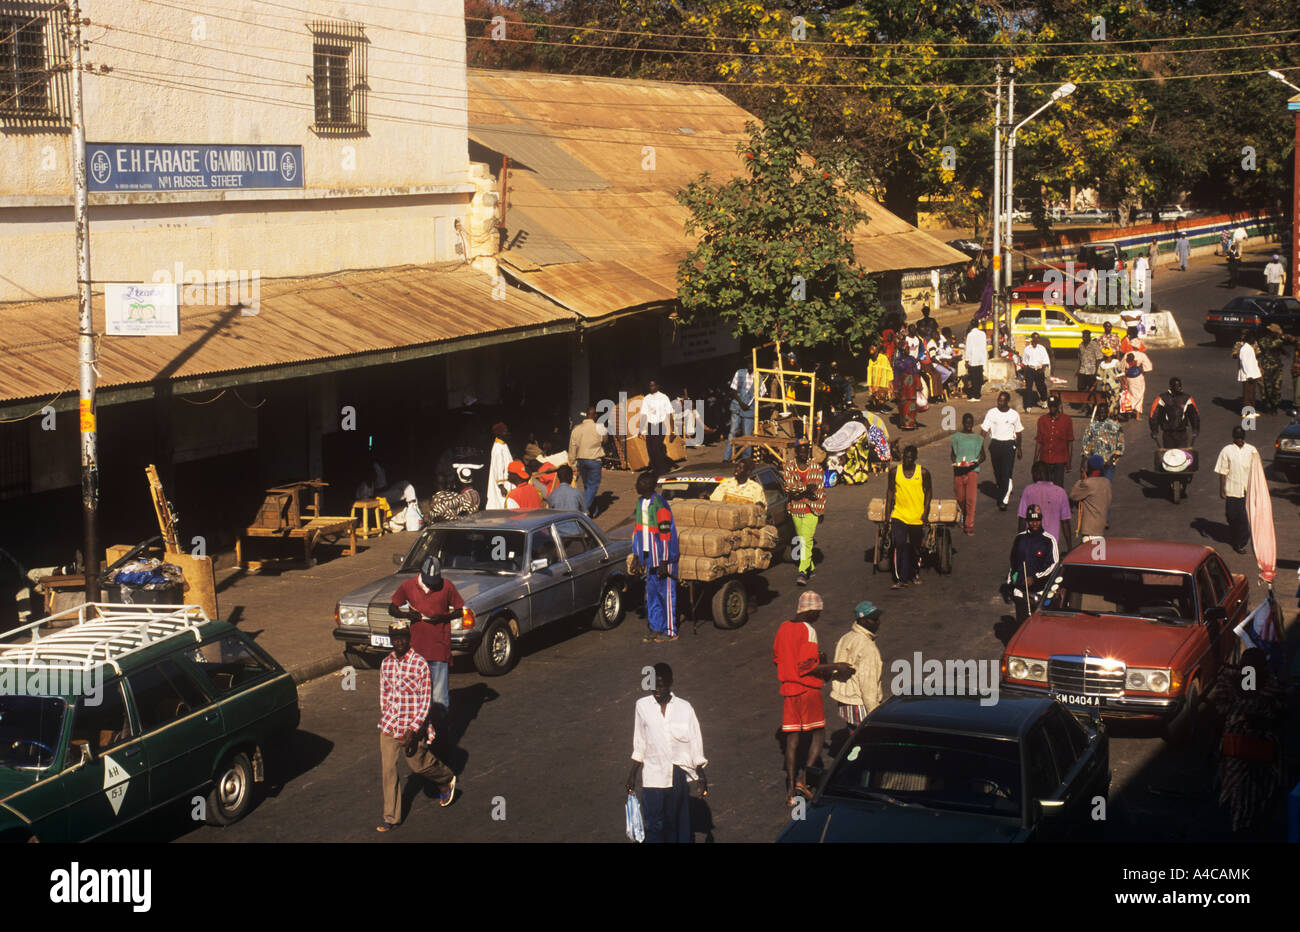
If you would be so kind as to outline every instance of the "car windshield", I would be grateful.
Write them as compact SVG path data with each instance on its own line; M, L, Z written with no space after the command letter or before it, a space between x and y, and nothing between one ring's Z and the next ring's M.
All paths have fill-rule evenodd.
M401 572L416 572L428 555L437 556L444 570L466 570L503 574L516 574L524 571L525 539L523 532L510 530L459 528L438 528L424 533L401 567Z
M0 695L0 766L11 768L45 768L52 764L58 747L66 708L65 700L58 697L23 695Z
M1065 564L1043 603L1043 611L1053 613L1116 614L1168 621L1190 623L1195 618L1193 583L1190 574L1084 564Z
M1016 817L1021 815L1021 784L1018 746L1013 741L967 735L929 732L891 726L865 725L856 735L825 786L824 795L851 798L880 799L901 804L915 804L933 808Z

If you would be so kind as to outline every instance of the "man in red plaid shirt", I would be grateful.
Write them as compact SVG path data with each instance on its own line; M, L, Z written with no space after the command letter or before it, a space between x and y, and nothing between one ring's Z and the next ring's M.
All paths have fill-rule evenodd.
M391 831L401 822L401 797L397 763L400 751L406 757L411 771L440 786L440 806L449 806L454 798L456 778L452 770L436 758L429 746L434 738L434 728L428 723L432 687L429 667L424 658L410 649L409 623L399 619L388 628L394 651L382 662L380 673L380 748L385 820L376 828L381 832Z

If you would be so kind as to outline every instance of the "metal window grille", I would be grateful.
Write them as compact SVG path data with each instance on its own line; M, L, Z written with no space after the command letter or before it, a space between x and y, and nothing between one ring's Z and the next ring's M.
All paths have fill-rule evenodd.
M66 66L69 59L66 9L44 0L0 0L0 125L7 129L30 127L70 126L70 91Z
M314 92L315 121L311 130L322 135L363 135L366 131L367 104L366 53L368 42L361 24L322 21L309 23L308 28L313 37L313 70L311 78Z

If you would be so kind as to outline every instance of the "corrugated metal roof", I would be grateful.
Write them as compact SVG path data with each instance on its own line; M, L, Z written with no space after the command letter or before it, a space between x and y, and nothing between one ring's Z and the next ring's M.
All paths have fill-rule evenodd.
M517 331L522 333L562 321L577 321L572 313L540 297L511 288L499 299L493 297L493 279L472 269L443 270L425 265L262 282L258 316L244 317L237 307L202 305L181 306L179 336L101 338L97 364L102 388L260 368L445 342L483 334ZM77 304L76 299L0 304L0 399L11 400L50 395L77 386ZM103 297L95 294L92 303L96 333L104 332Z
M608 182L558 147L536 127L516 123L500 126L476 125L469 131L469 138L483 146L506 155L533 173L551 190L602 190L610 187Z
M498 258L516 278L587 318L596 319L633 307L675 298L677 264L695 242L684 230L689 212L676 201L676 193L706 171L718 184L742 173L737 144L749 138L744 125L758 119L710 87L643 81L468 69L470 136L486 146L525 163L510 172L506 222L508 247ZM860 229L854 246L858 260L872 272L941 266L969 261L966 256L897 217L872 199L862 199L872 222ZM520 148L517 156L505 150L532 136L504 132L511 126L527 126L609 185L605 190L573 190L547 184L547 169L531 170Z

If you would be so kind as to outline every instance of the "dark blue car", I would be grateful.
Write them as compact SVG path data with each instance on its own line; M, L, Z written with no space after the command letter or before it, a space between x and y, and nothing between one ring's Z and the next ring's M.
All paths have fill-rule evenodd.
M846 744L827 774L808 773L817 786L813 799L779 836L778 842L1012 842L1097 838L1104 823L1093 816L1104 812L1110 779L1108 740L1102 725L1078 721L1062 705L1048 698L1000 696L994 704L981 707L979 697L914 697L895 697L875 710Z

